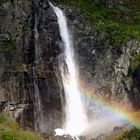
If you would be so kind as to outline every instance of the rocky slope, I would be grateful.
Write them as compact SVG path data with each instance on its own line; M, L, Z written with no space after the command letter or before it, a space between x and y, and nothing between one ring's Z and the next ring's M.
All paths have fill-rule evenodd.
M139 108L140 106L138 101L140 97L139 94L139 77L139 65L140 61L139 57L140 51L140 43L138 39L132 35L129 39L122 43L120 43L120 39L123 40L123 37L121 38L117 37L114 32L117 32L117 29L109 28L105 31L101 28L95 24L90 23L92 19L89 14L88 16L84 13L81 12L83 6L76 10L72 3L68 3L69 7L65 6L65 2L60 1L62 4L60 6L65 12L68 18L69 27L72 31L75 48L78 56L78 61L81 74L81 79L85 81L86 83L95 87L96 94L99 94L105 96L110 100L115 100L124 104L128 104L132 107ZM114 43L111 41L116 37L116 42ZM109 38L107 32L109 32L110 36ZM119 35L121 36L123 32Z
M62 103L64 103L61 97L63 97L63 88L60 74L58 66L58 62L59 56L63 50L56 17L47 0L34 0L30 1L14 0L0 1L0 78L0 106L2 111L4 109L12 112L14 116L21 125L26 128L27 127L34 128L34 113L35 89L33 81L34 80L33 73L33 67L38 79L38 86L40 94L40 99L42 103L42 107L45 118L44 124L46 132L50 127L52 128L61 127L63 115L62 110ZM83 11L82 7L80 8L76 8L68 3L60 1L53 1L55 5L57 5L64 10L67 16L69 27L73 35L74 44L80 71L81 80L90 85L95 87L96 94L102 95L111 100L117 100L117 102L122 102L136 108L140 107L139 98L140 100L140 90L139 86L140 80L140 69L139 65L140 59L140 43L137 37L132 34L124 34L129 38L118 37L118 33L122 32L121 27L115 24L107 26L103 29L91 22L93 20L89 14ZM99 17L95 16L94 17L102 27L107 24L100 20L102 15L99 15ZM106 5L109 7L115 6L117 1L106 1ZM100 5L99 1L91 1Z
M12 112L14 116L20 123L23 127L34 127L34 118L35 90L33 70L35 70L38 80L38 86L40 94L40 98L42 105L43 114L45 117L44 124L46 128L53 128L60 127L62 115L62 109L61 96L63 96L63 91L61 81L60 73L58 69L58 64L57 57L61 50L59 46L61 39L59 33L56 17L49 5L47 1L26 1L28 2L20 1L1 1L1 32L0 36L1 42L0 41L1 67L1 81L0 85L1 92L0 96L1 108Z

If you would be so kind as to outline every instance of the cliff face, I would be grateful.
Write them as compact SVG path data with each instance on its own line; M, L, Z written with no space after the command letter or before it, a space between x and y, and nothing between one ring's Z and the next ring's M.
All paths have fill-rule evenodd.
M121 36L123 32L120 34L120 39L116 33L121 31L121 25L119 30L113 27L114 23L106 30L99 26L100 22L105 22L100 20L97 26L95 22L95 24L91 23L92 17L88 16L80 11L84 9L83 6L76 10L72 3L69 3L69 7L65 6L65 2L60 2L62 3L60 6L65 12L67 16L70 30L72 31L75 49L77 53L78 60L81 80L85 82L86 84L95 87L95 94L102 95L106 98L113 102L115 101L123 104L127 104L129 107L129 109L134 107L136 109L140 107L140 105L138 101L140 97L139 94L139 65L140 61L139 57L140 51L140 43L138 38L132 35L128 40ZM105 23L101 26L106 26ZM72 6L74 8L68 8ZM119 22L114 24L120 24ZM132 27L134 25L131 23ZM85 5L88 6L90 5Z
M29 112L28 109L32 108L31 94L30 81L30 77L27 68L25 64L24 59L22 56L27 54L23 54L24 47L25 47L29 44L28 40L26 40L24 36L27 36L28 39L30 35L30 26L28 25L28 21L30 14L30 10L31 4L30 2L14 1L10 1L6 0L8 1L1 1L0 4L0 36L0 52L1 60L0 64L1 70L0 68L1 73L0 78L1 96L0 100L1 104L1 109L5 108L10 111L13 112L15 117L17 117L23 113L21 112L27 112L25 116L23 117L25 121L25 125L29 125L31 124L27 121L33 119L29 117L32 115L32 112ZM18 120L22 123L23 123L23 120ZM24 45L22 47L22 45L24 41ZM23 41L21 40L23 37Z
M35 93L34 76L33 72L35 71L38 81L38 87L40 94L40 98L42 105L43 115L45 116L44 125L46 127L45 131L49 128L56 128L61 127L63 115L62 110L62 105L63 101L61 97L64 97L60 73L58 66L58 62L59 56L63 50L61 47L61 38L59 32L56 16L54 13L47 0L35 1L34 0L30 1L15 0L13 1L8 0L0 2L0 104L1 110L5 109L12 112L17 121L24 127L34 127L34 110ZM76 53L79 65L81 81L85 81L85 83L95 87L96 94L102 95L111 100L116 100L119 102L130 103L136 108L140 107L139 98L140 100L140 90L139 86L140 80L140 70L139 65L140 57L140 42L133 37L126 41L114 38L113 33L117 34L120 30L116 29L116 25L106 27L110 30L102 30L91 23L91 17L78 8L76 9L64 3L58 6L64 10L67 16L69 27L73 35L73 39ZM123 43L115 46L113 43L117 44L116 40ZM102 24L101 19L98 23Z
M26 2L20 1L2 1L0 7L1 13L0 17L1 19L0 28L1 32L0 36L0 55L1 59L0 66L1 69L0 80L1 93L0 94L1 110L5 108L6 110L11 111L15 118L20 122L23 127L29 127L33 128L35 123L34 121L35 101L35 96L36 91L34 83L34 72L36 73L37 79L37 87L39 90L40 97L40 101L42 105L43 114L45 117L44 124L46 128L44 129L53 128L61 127L60 124L62 124L62 103L61 96L63 96L63 92L57 58L62 50L59 46L60 46L61 40L59 33L57 21L56 17L52 9L48 3L48 1L31 1Z

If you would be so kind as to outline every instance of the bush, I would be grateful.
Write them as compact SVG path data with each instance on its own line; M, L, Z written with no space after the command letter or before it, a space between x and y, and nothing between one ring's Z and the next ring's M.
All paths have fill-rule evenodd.
M4 123L6 121L3 115L1 115L0 118L0 124Z
M6 114L1 114L0 117L0 140L43 140L43 137L38 134L38 133L28 130L24 130L21 128L20 127L15 121L10 114L8 114L4 113Z
M5 140L15 140L15 137L13 133L9 131L6 131L2 132L2 139Z
M132 39L135 38L140 40L140 26L139 21L140 23L140 17L138 13L140 12L139 8L139 4L137 0L130 1L128 0L125 1L125 4L127 8L121 9L116 5L115 7L110 8L100 5L97 6L95 3L90 0L56 0L56 2L68 5L72 7L73 8L77 9L77 7L84 13L88 15L89 16L91 20L91 24L95 27L104 31L105 33L105 37L104 37L102 42L104 43L109 42L112 46L116 47L120 47L123 44ZM132 7L133 5L133 9Z
M140 53L135 55L134 55L131 61L131 66L130 67L132 72L134 72L140 64Z
M124 133L119 140L140 140L140 129L135 127L133 128L129 131L124 132Z

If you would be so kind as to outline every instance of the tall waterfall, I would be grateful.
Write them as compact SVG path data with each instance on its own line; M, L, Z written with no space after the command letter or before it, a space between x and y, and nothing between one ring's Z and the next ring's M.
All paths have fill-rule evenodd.
M66 18L62 11L62 10L57 7L55 7L51 4L58 19L58 21L60 32L61 37L63 42L64 50L63 55L64 59L63 63L62 60L59 64L60 69L62 77L63 84L65 93L66 101L65 114L66 112L66 122L63 129L64 129L65 133L67 133L73 135L79 135L83 132L86 127L86 117L84 107L82 103L81 94L79 90L78 83L78 73L75 60L74 53L73 45L70 34L68 28Z
M32 69L33 73L33 77L34 91L35 96L34 94L35 97L34 110L34 116L35 120L33 121L35 121L34 126L35 124L34 128L36 131L39 130L42 132L41 130L42 118L41 119L42 115L42 107L41 103L39 90L38 85L38 80L35 72L34 67Z
M37 131L45 132L44 125L44 118L42 109L42 105L41 101L39 88L38 85L38 80L35 70L35 65L39 64L40 60L41 62L40 51L38 45L38 36L37 21L37 16L35 13L34 17L35 15L34 20L34 31L33 29L34 33L33 31L34 39L35 52L34 56L35 54L34 62L34 66L32 68L33 83L34 89L34 95L35 99L34 104L34 129Z

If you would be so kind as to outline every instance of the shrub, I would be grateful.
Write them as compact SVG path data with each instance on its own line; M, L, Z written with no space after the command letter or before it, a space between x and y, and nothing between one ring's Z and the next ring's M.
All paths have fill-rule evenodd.
M6 131L2 132L2 139L5 140L15 140L15 137L13 133L9 131Z
M90 18L91 24L95 27L104 31L105 32L105 36L102 42L107 43L105 42L109 42L112 46L116 47L120 47L123 44L132 39L135 38L140 40L140 26L139 21L140 23L140 18L139 14L140 12L139 8L139 4L137 0L130 1L128 0L124 1L127 8L125 8L121 9L117 4L115 7L109 8L105 6L101 5L97 5L93 2L90 0L64 0L56 0L56 2L68 5L72 7L73 8L77 9L77 7L84 13L88 15ZM132 7L133 5L133 9Z
M131 66L130 67L132 72L134 72L140 64L140 53L136 54L135 54L132 59L131 62Z
M129 131L124 132L124 133L119 140L140 140L140 129L135 127L133 128Z
M0 117L0 140L43 140L43 137L38 134L38 133L28 130L24 130L21 128L20 127L15 121L10 114L4 113L6 114L1 114Z

